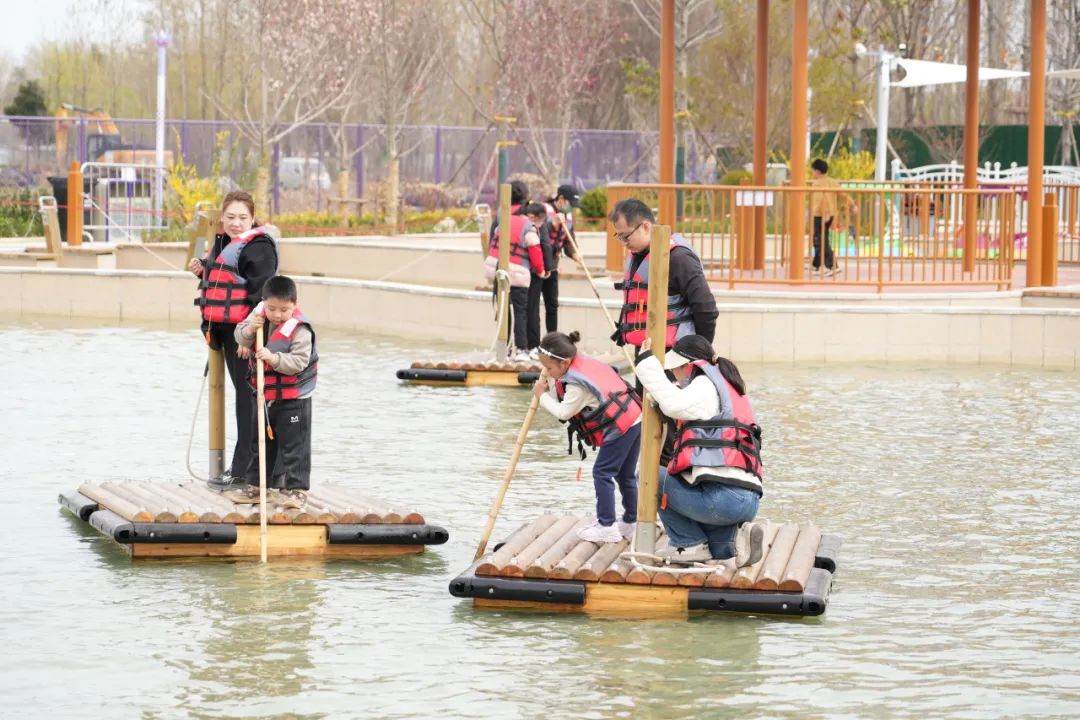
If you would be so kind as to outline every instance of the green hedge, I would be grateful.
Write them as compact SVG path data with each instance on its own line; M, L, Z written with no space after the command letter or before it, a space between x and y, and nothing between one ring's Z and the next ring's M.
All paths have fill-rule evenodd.
M15 237L42 236L44 232L41 217L37 207L38 197L52 192L39 189L1 189L0 194L0 237Z

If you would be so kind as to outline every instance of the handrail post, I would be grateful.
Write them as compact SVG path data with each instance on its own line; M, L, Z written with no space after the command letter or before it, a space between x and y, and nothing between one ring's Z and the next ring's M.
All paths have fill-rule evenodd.
M69 167L67 197L67 241L70 248L82 245L83 223L83 177L79 161L72 161Z

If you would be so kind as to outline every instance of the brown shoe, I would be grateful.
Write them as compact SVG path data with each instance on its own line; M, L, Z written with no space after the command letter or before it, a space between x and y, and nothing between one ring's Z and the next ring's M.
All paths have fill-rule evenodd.
M257 504L259 501L259 487L254 485L249 484L238 490L227 491L221 494L234 503L239 505L246 504Z
M273 491L273 500L274 504L286 509L302 509L306 503L307 497L304 491L297 489L287 489L279 491L277 490Z

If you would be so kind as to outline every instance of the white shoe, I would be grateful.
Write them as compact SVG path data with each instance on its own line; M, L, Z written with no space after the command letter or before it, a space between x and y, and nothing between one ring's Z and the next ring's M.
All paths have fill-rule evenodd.
M666 545L657 549L654 554L669 563L675 564L704 563L713 559L706 542L687 547L681 547L670 545Z
M600 525L598 522L584 528L579 529L577 532L578 537L584 541L596 543L617 543L623 541L623 536L615 525L607 526Z
M531 358L527 350L521 349L517 349L513 355L510 359L514 362L530 362Z
M618 521L615 526L623 538L630 540L634 537L636 530L636 522L628 522Z
M528 357L532 360L539 360L539 348L534 348L528 351Z
M735 564L737 568L755 564L760 561L764 552L764 531L768 521L761 523L755 523L745 522L738 527L735 538Z

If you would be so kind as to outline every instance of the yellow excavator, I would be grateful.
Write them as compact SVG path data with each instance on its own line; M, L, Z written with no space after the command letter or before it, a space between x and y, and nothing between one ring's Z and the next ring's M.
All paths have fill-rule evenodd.
M117 163L151 165L155 164L155 150L152 146L125 144L119 130L111 117L100 108L90 109L67 103L62 103L54 115L54 128L56 153L59 164L63 167L67 162L68 132L76 127L80 121L85 121L87 127L86 140L87 158L95 162ZM167 149L164 153L164 164L167 169L172 163L172 152Z

